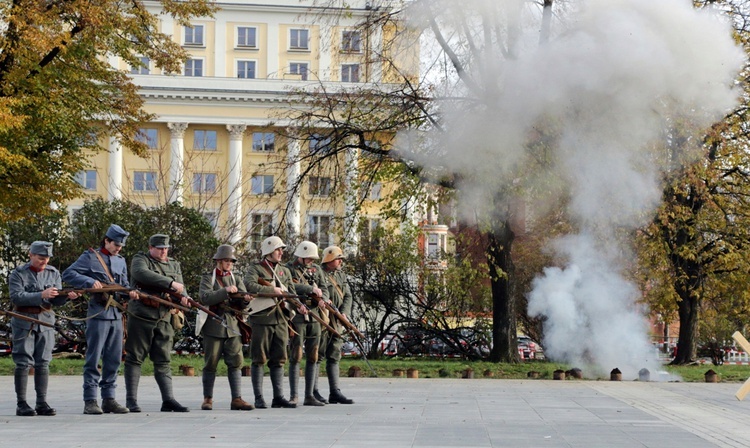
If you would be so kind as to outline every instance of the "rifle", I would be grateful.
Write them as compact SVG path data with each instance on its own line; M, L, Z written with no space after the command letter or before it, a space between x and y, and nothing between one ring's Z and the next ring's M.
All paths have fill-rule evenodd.
M306 309L309 315L311 316L331 333L339 337L342 337L335 329L328 324L320 317L314 313L298 299L302 296L291 294L277 294L259 293L254 295L255 297L280 298L285 300L295 306ZM262 278L258 278L258 283L264 286L273 286L272 284Z
M194 300L194 299L186 295L181 295L181 294L169 289L160 288L158 289L162 291L167 294L173 299L181 300L183 297L187 300L190 306L204 312L210 317L217 322L222 326L229 331L231 330L224 319L216 313L212 311L207 307ZM241 332L239 335L242 336Z
M108 293L127 292L131 290L130 288L116 284L105 284L100 288L67 288L59 289L58 292L59 295L66 295L71 292L74 292L80 295L86 293Z
M34 323L51 328L56 328L56 326L38 319L14 312L13 311L3 310L0 309L0 313L6 314L6 315Z
M238 326L240 333L241 339L243 344L249 344L252 336L252 327L245 322L242 310L239 310L230 306L226 304L222 304L221 306L225 311L232 312L237 320ZM240 298L233 296L238 295L246 296L249 294L243 293L229 293L230 298Z

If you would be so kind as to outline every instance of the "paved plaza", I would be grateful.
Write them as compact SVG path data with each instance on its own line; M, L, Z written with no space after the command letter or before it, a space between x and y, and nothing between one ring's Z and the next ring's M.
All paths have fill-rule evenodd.
M225 377L217 378L214 411L201 411L201 377L175 377L175 396L182 403L191 407L191 412L184 414L161 413L159 393L153 377L142 377L138 400L144 412L137 414L88 416L82 414L81 378L77 376L54 376L50 377L49 402L59 413L53 417L16 417L12 376L0 377L0 447L307 447L593 447L652 448L745 447L750 446L750 401L740 402L733 395L740 385L735 383L668 383L625 381L454 379L342 378L342 390L357 402L353 405L338 405L245 411L230 411L228 385ZM243 377L244 398L252 399L251 379ZM117 398L124 404L125 392L121 377ZM271 392L270 381L266 376L265 390L269 403ZM29 382L29 398L34 397L33 380Z

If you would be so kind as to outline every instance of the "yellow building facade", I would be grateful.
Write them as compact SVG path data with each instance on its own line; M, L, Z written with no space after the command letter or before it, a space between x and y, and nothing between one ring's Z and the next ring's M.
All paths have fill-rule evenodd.
M79 174L86 196L67 204L72 213L90 198L124 199L149 207L176 201L200 210L214 225L219 236L233 243L245 238L254 248L267 236L282 230L293 239L311 239L323 247L345 241L357 245L356 230L361 220L371 220L364 228L377 226L378 200L389 188L376 185L366 193L357 191L359 154L353 150L345 155L346 173L340 173L351 194L365 195L363 212L352 214L352 197L329 195L330 180L320 176L309 178L300 190L288 190L300 175L299 155L310 143L282 137L289 134L286 122L273 122L279 111L289 107L288 93L293 89L311 85L325 85L329 88L343 88L365 82L378 83L391 78L378 63L368 62L371 51L382 52L383 30L370 30L366 37L356 25L373 12L368 1L353 1L344 15L342 10L315 8L310 1L276 0L263 3L241 0L218 4L219 9L213 18L197 18L188 26L182 26L162 15L161 31L170 35L191 54L180 74L164 74L145 58L141 67L132 67L114 57L109 63L131 74L145 101L145 110L155 115L154 121L142 124L141 137L151 148L145 159L123 148L114 134L105 145L109 151L90 154L90 168ZM158 3L144 2L156 14Z

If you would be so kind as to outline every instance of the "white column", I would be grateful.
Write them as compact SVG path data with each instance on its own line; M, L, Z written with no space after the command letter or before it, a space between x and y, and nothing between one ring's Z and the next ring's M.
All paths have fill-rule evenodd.
M289 233L288 240L295 239L301 235L301 206L299 188L294 188L299 180L301 170L300 161L300 140L292 139L289 140L288 149L288 162L287 183L288 199L287 225Z
M242 167L243 137L247 126L243 124L227 125L226 127L230 134L229 157L227 171L228 169L228 208L227 227L229 240L233 244L240 240L242 225Z
M345 185L346 189L345 198L344 249L345 253L350 254L358 252L359 236L358 230L359 224L359 214L357 208L359 200L359 169L358 167L359 153L357 149L349 149L346 153L346 157L345 164L346 168Z
M234 36L234 29L227 26L226 20L224 20L223 15L217 15L217 19L214 23L214 43L215 49L214 54L215 60L213 77L226 77L227 75L226 57L227 51L227 37Z
M286 69L285 67L280 67L280 50L279 46L280 34L280 28L278 22L269 22L267 26L267 35L265 38L267 46L266 56L267 72L266 77L274 77L279 79L283 79L283 74Z
M184 153L184 135L189 123L168 123L167 125L171 132L170 145L171 153L169 171L169 188L168 197L170 203L183 201Z
M108 149L109 154L108 179L108 200L117 200L122 199L122 195L123 187L122 183L123 175L123 156L122 147L118 138L110 135Z

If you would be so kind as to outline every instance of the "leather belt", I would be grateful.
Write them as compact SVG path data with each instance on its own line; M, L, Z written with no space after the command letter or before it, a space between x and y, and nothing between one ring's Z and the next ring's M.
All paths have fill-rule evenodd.
M34 314L39 314L45 311L47 311L51 310L51 307L33 306L14 306L14 311L23 313Z

